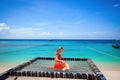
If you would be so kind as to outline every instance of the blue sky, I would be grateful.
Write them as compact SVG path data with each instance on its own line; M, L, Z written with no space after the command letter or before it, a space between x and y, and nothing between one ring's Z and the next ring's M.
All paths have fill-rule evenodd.
M0 0L0 39L120 39L120 0Z

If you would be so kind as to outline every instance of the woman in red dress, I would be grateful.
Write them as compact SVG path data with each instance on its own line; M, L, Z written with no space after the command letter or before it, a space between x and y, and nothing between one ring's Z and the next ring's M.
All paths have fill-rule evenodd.
M64 70L62 71L69 70L70 70L69 64L65 63L62 59L61 55L60 54L63 50L64 49L60 46L57 50L55 54L55 62L53 67L49 67L49 69L60 70Z

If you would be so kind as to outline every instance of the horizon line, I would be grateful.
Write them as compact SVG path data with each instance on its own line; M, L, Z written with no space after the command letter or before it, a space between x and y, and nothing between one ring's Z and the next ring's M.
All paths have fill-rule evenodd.
M76 38L70 39L15 39L11 38L9 39L0 39L1 40L120 40L120 39L74 39Z

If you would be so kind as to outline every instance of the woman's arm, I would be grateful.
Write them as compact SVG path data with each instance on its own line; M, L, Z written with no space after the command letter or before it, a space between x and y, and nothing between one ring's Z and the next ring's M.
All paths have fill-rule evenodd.
M59 57L55 56L55 61L59 61L64 63L64 61L57 58Z
M55 56L55 61L61 61L63 60L59 60L57 56Z

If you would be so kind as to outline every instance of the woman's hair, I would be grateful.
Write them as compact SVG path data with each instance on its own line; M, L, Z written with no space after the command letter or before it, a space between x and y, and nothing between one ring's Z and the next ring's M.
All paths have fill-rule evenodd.
M61 46L59 46L58 49L63 49L63 47Z
M57 50L62 49L63 51L63 47L61 46L59 46Z

